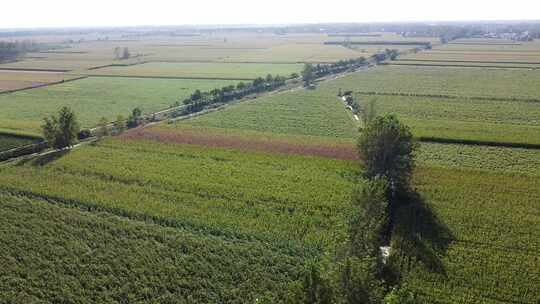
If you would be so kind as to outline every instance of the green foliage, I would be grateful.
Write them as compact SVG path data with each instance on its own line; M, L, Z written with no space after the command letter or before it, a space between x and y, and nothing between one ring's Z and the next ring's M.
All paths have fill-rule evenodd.
M356 303L375 304L381 303L385 289L382 281L378 278L379 272L379 267L377 257L364 257L360 258L356 257L348 257L340 266L340 286L344 303L352 304Z
M99 137L107 136L109 135L109 131L108 124L109 124L108 120L104 117L102 117L99 122L97 128L97 134L95 134Z
M301 71L302 79L305 85L306 86L310 85L312 82L316 77L315 70L312 64L305 64L303 70Z
M409 188L409 182L414 166L414 157L415 143L408 127L404 125L393 115L388 115L376 118L362 130L358 143L360 157L363 161L363 165L365 170L364 175L368 178L381 177L385 178L388 182L389 189L394 193L405 190Z
M292 287L288 297L287 302L291 304L329 304L334 303L335 299L334 290L331 279L328 274L319 262L313 261L309 261L306 266L301 276L300 280L295 283Z
M59 149L73 146L77 140L77 135L79 132L79 126L74 113L69 107L64 107L59 111L58 116L53 116L44 119L44 123L42 127L44 137L52 148Z
M349 225L349 236L350 250L349 254L360 257L371 256L378 256L379 252L379 248L383 242L383 233L388 224L388 198L387 200L388 187L386 181L381 178L373 178L375 179L366 181L357 189L353 195L353 213Z
M384 304L414 304L418 303L418 300L413 292L405 285L405 286L398 287L394 288L385 296L384 300Z
M121 134L122 133L126 130L127 126L127 125L126 121L122 115L118 115L114 123L114 129L117 134Z
M128 128L134 128L138 126L143 123L142 111L141 109L137 107L132 110L132 112L128 118L126 124Z
M377 116L376 106L377 104L377 99L375 98L371 98L368 102L364 102L360 103L360 115L364 126L367 126L374 121Z

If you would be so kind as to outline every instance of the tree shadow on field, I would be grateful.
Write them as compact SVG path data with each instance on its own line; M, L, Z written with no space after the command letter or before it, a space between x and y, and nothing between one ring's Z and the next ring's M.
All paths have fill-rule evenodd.
M450 230L431 209L423 197L417 192L410 191L400 199L402 203L393 216L394 222L392 233L392 252L389 263L392 276L396 279L402 275L418 267L424 268L425 270L439 274L446 277L446 272L441 257L445 255L448 248L454 237Z
M66 150L57 151L45 154L34 158L30 158L22 160L17 163L17 166L29 165L37 167L46 165L63 157L69 153L71 151L66 149Z

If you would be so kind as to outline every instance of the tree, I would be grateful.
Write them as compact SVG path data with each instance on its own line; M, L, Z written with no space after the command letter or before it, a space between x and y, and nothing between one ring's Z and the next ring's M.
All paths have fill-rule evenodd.
M68 107L63 107L59 112L57 116L53 115L50 117L44 119L44 123L42 126L43 135L51 147L58 149L63 149L67 147L71 147L77 142L77 135L79 132L79 126L76 120L76 117L73 111Z
M302 79L304 82L305 86L309 86L311 83L315 78L315 69L312 64L305 64L305 65L301 73L302 75Z
M375 179L366 181L362 187L357 188L353 196L353 213L349 225L349 229L350 255L362 257L369 256L377 256L379 252L379 248L383 243L383 233L387 226L389 217L388 214L388 202L387 197L388 187L386 181L382 178L376 177Z
M116 131L117 134L119 134L123 133L126 129L126 122L123 116L122 115L118 115L115 122L114 123L114 127Z
M138 126L142 123L142 112L140 108L134 108L132 112L127 121L127 127L130 128L134 128Z
M98 137L108 136L109 134L108 124L108 120L104 117L102 117L98 123L97 134Z
M359 154L365 168L365 176L371 179L378 176L387 180L391 196L393 196L399 192L408 190L410 178L414 167L414 153L416 146L409 128L401 123L395 115L390 114L382 117L377 117L364 128L359 139L358 144Z

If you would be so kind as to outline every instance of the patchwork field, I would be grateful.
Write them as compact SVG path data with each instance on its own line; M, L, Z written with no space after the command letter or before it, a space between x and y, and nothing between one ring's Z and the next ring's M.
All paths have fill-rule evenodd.
M116 139L102 142L70 153L57 160L48 158L34 161L25 165L1 168L0 189L22 194L30 194L61 201L67 204L104 211L136 219L148 219L169 226L188 228L220 236L302 244L315 248L322 248L343 240L345 231L334 228L343 226L352 188L357 177L356 167L347 161L313 157L283 155L208 148L197 146L157 143L153 141Z
M355 74L322 84L317 90L321 95L330 96L332 92L352 90L356 101L361 104L375 99L378 113L395 113L405 122L412 127L413 133L418 137L429 137L478 141L539 144L540 135L540 93L534 83L540 80L540 71L464 68L410 67L383 66Z
M201 80L181 80L126 78L91 77L85 79L52 86L9 94L0 95L0 104L2 104L2 112L0 112L0 127L6 129L34 131L38 132L43 118L56 112L63 106L70 106L78 116L79 121L83 127L94 127L102 116L112 121L120 114L127 117L133 108L139 107L146 113L166 108L192 94L195 89L206 90L237 83L235 81ZM40 107L35 107L37 100Z
M295 64L249 64L227 63L176 63L156 62L136 65L125 67L109 67L90 71L90 74L95 75L135 76L156 77L201 78L236 79L254 79L258 77L264 77L269 74L274 75L289 76L293 73L300 73L303 65Z

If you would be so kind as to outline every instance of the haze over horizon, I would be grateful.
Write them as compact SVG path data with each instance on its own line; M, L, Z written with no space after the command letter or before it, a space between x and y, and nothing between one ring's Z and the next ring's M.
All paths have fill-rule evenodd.
M280 24L342 22L393 22L448 21L539 20L540 2L533 0L516 0L510 4L506 2L453 0L447 1L412 0L407 2L391 0L383 4L375 2L360 3L359 1L339 0L330 2L294 1L277 0L264 4L256 5L248 0L233 0L218 2L208 0L190 1L183 3L167 0L155 0L140 6L131 1L79 0L62 0L50 1L28 0L23 2L9 2L2 5L3 11L0 21L0 28L81 27L131 26L144 25L229 25L252 24Z

